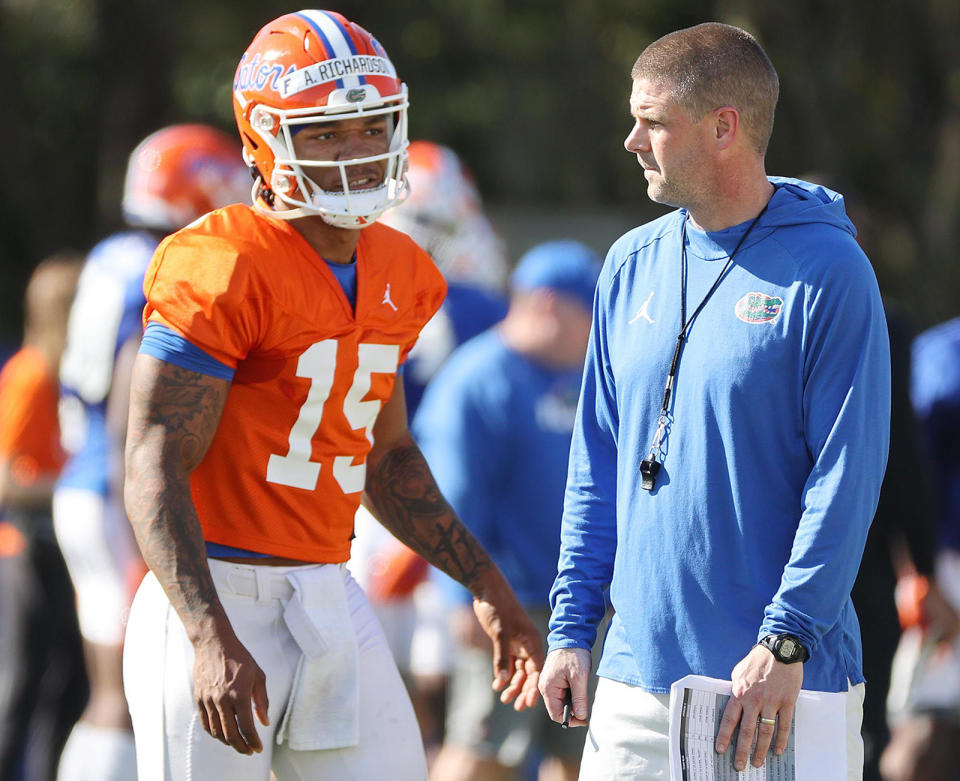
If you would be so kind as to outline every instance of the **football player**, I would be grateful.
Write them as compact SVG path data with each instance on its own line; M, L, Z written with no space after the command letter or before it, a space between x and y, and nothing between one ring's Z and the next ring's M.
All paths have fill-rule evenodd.
M441 274L413 240L375 220L406 195L407 92L382 46L367 31L335 12L307 10L278 17L258 33L239 63L234 82L234 107L246 159L255 171L254 205L219 209L160 243L146 276L145 334L133 371L126 456L126 508L150 571L137 592L127 630L124 678L136 736L140 779L180 777L261 779L330 778L425 778L425 759L412 708L370 605L346 568L355 513L362 497L381 522L410 547L470 588L480 622L494 641L494 686L519 709L534 704L542 654L537 634L502 575L443 500L407 427L404 394L396 375L424 324L439 308L446 288Z
M110 236L95 246L86 259L70 315L66 349L59 369L62 391L60 410L63 439L70 456L54 495L55 530L76 590L79 620L90 674L91 694L88 706L67 742L59 768L59 781L124 781L137 777L131 722L122 688L122 643L126 616L136 583L145 572L122 507L122 454L132 362L140 343L144 272L160 239L218 206L248 199L248 174L238 157L239 147L235 140L216 128L193 124L169 126L152 134L138 145L128 161L123 198L123 212L130 229Z

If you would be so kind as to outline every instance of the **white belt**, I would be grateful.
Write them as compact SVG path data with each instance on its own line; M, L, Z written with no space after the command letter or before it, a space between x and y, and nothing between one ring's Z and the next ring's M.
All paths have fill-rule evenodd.
M295 593L289 577L291 574L308 571L311 567L335 566L342 570L346 567L345 563L335 564L311 564L284 566L248 565L212 559L221 575L217 579L221 588L225 587L229 592L240 596L251 597L263 602L274 599L283 601L288 599Z
M260 603L274 599L283 601L289 599L294 593L293 585L286 579L288 568L277 568L265 566L252 566L232 564L231 569L226 575L226 587L232 593L237 595L256 598Z

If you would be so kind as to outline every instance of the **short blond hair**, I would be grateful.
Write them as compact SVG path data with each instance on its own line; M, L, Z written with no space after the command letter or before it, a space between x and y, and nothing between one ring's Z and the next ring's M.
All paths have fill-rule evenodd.
M753 146L762 156L765 152L773 129L775 109L779 93L779 80L773 65L756 39L745 31L732 25L710 22L673 32L653 42L640 54L630 74L634 80L640 78L670 87L677 102L696 120L722 105L737 108L742 120L743 127Z

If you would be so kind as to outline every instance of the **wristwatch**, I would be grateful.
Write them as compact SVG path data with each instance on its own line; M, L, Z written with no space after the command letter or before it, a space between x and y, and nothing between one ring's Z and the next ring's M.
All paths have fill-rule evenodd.
M772 634L763 637L758 644L770 650L776 659L781 662L787 664L799 662L806 662L811 656L798 637L788 634Z

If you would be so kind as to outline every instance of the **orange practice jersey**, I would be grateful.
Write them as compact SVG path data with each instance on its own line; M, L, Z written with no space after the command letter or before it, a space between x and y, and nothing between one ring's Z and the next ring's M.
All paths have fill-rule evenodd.
M55 478L65 462L65 455L61 447L57 413L59 392L57 379L40 351L27 347L14 354L0 372L0 459L8 461L14 477L22 484L34 483L39 477Z
M377 223L362 231L357 249L357 297L355 314L333 273L293 226L237 204L217 211L162 241L145 276L145 321L158 321L236 371L222 417L208 453L191 477L192 494L207 541L305 561L340 562L348 560L354 519L364 485L365 461L372 444L372 426L382 405L392 394L397 367L406 357L422 327L441 305L447 285L427 254L403 234Z

